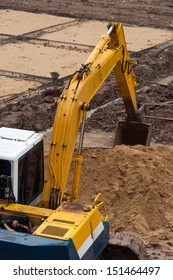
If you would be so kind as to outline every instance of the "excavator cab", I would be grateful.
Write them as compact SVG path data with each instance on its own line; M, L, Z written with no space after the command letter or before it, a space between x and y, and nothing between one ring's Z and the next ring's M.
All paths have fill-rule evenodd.
M132 145L130 146L138 145L150 146L151 136L151 125L146 123L134 121L119 121L117 125L115 135L114 146L117 145L123 145L121 144L127 145Z

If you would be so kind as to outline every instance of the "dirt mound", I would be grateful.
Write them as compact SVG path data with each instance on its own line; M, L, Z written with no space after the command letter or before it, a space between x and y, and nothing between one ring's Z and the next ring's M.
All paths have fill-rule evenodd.
M79 200L84 203L88 202L91 203L96 195L101 192L106 202L109 213L109 217L110 227L112 234L118 231L132 233L139 235L149 246L164 247L165 252L171 249L173 234L173 172L173 147L169 146L158 145L150 147L138 146L131 147L127 146L117 146L113 149L85 149L84 154L84 165L82 171L81 181L79 193Z

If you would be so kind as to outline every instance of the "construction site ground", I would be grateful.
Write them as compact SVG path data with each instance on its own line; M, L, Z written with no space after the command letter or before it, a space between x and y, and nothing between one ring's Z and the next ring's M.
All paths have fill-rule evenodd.
M99 39L106 31L108 22L123 22L128 49L133 60L137 63L134 68L138 83L137 94L139 104L144 105L142 116L143 121L151 124L152 128L151 146L113 146L116 127L119 120L124 120L126 116L125 110L113 72L108 78L91 101L87 119L84 143L84 161L81 178L81 185L79 193L79 201L85 204L92 203L95 196L101 192L106 202L109 214L111 237L110 244L130 248L138 259L173 259L173 111L173 5L172 1L101 1L61 1L49 0L35 1L5 0L0 5L0 58L1 62L0 71L1 92L0 97L0 126L14 127L42 131L45 135L45 157L47 158L49 143L56 108L54 100L59 98L63 88L73 74L86 60ZM110 258L115 259L132 258L132 254L122 250L114 245L114 250L108 246L101 258ZM72 163L68 184L69 189L71 185L74 167Z

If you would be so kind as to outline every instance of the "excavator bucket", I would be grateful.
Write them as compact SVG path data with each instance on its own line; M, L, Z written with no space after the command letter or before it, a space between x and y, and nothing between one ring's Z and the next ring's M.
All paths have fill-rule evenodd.
M141 145L148 146L150 145L151 137L151 125L144 123L136 122L132 122L120 121L117 126L116 131L114 145L123 145L121 144L130 145Z

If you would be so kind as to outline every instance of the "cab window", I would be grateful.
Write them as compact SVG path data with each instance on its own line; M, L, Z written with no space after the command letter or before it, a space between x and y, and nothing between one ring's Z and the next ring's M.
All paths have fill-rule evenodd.
M6 160L4 160L0 159L0 177L2 175L11 176L11 165L10 161Z
M43 149L43 141L42 141L36 145L29 151L23 156L19 159L19 163L18 170L19 170L18 175L19 182L18 187L18 202L24 204L29 204L41 193L43 189L44 179L44 167L43 160L44 162Z

